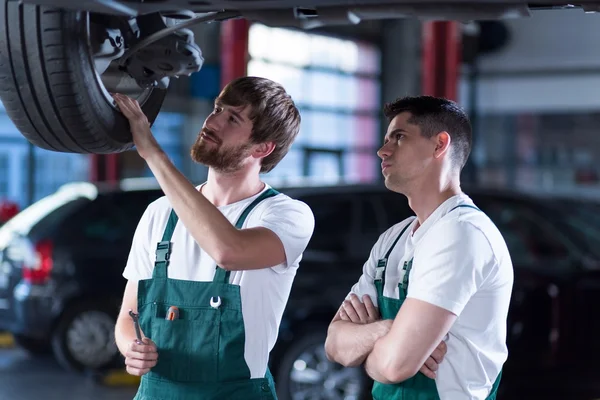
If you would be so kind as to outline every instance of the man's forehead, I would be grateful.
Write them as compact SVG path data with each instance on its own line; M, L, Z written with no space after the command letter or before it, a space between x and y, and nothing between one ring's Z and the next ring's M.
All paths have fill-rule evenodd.
M217 98L215 101L215 104L229 107L236 112L246 117L250 115L252 108L250 104L234 106L230 104L229 104L221 98Z
M394 117L390 122L387 131L388 133L398 129L406 131L411 131L418 127L418 126L409 122L409 121L412 116L411 112L402 112Z

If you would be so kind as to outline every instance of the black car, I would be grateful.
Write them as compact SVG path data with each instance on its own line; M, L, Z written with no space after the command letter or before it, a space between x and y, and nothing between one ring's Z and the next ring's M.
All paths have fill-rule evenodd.
M103 368L114 364L118 352L114 339L114 326L124 288L124 282L120 276L128 255L133 233L140 217L148 204L162 195L159 190L145 191L103 191L88 182L64 185L60 190L25 209L0 229L0 330L11 331L17 344L34 353L45 352L50 346L59 363L67 369L78 370Z
M155 189L109 189L86 183L67 185L52 195L25 209L0 229L0 329L12 332L18 344L32 352L44 351L50 347L61 365L74 370L102 370L121 362L114 340L114 326L125 283L121 275L136 225L147 204L163 195ZM501 383L502 399L523 398L524 394L571 399L600 397L600 385L595 383L598 369L593 362L600 349L594 342L600 333L597 299L600 292L600 222L591 217L599 206L589 202L578 201L573 212L573 201L492 190L470 188L466 190L476 203L497 224L509 246L515 269L515 283L508 324L508 343L510 354ZM271 365L281 399L334 399L367 398L371 383L360 368L344 368L327 360L323 348L327 327L338 307L360 275L371 248L383 231L412 214L405 198L377 185L287 188L282 191L309 204L315 215L315 232L303 257L281 325L279 339L271 354Z

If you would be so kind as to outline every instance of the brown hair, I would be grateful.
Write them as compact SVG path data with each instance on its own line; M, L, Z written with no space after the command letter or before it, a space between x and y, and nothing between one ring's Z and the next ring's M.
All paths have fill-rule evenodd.
M281 160L286 155L299 132L301 118L299 112L290 96L281 85L266 78L254 77L243 77L232 81L224 88L217 100L227 105L235 107L251 106L250 117L253 124L251 139L253 143L275 142L275 150L262 160L261 169L262 174L271 171Z
M446 99L429 96L417 96L400 98L384 106L384 113L390 122L398 115L405 111L412 115L408 120L409 123L419 126L422 135L426 137L430 138L439 133L445 131L450 135L453 149L452 156L454 162L461 169L464 167L471 151L472 141L472 128L468 116L458 104L452 101Z

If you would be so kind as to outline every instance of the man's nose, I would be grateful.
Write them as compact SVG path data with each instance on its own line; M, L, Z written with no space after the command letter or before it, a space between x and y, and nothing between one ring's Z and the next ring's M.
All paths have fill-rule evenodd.
M211 113L207 118L205 122L205 126L210 130L214 131L218 131L222 123L222 117L223 113Z
M384 159L390 156L391 154L391 152L388 146L389 142L388 143L383 145L377 152L377 155L382 159Z

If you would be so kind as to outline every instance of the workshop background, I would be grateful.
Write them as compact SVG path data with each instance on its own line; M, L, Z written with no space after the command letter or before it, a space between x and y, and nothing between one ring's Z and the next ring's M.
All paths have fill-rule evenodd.
M327 361L322 349L326 326L360 270L378 233L411 213L394 205L381 187L380 161L376 154L386 129L381 105L400 96L426 94L456 99L468 112L474 124L474 149L464 173L464 188L502 229L515 264L515 288L509 323L509 358L501 386L500 399L600 399L600 369L595 361L600 355L600 217L599 159L600 155L600 15L577 10L535 11L530 18L471 22L424 22L411 19L370 22L305 31L270 27L241 19L192 27L205 59L202 71L173 81L152 132L179 169L195 184L206 179L206 169L191 162L188 151L224 82L246 74L271 78L284 85L299 107L303 118L299 138L281 164L264 177L266 181L307 201L316 213L316 231L300 269L271 362L281 399L366 399L370 383L359 368L343 369ZM96 301L85 304L56 303L57 319L68 314L70 325L60 320L48 330L47 341L7 332L0 337L0 400L59 399L132 399L138 381L124 374L119 361L103 360L107 347L96 346L97 353L84 353L93 365L68 353L90 337L109 335L112 309L102 302L103 284L112 285L105 295L115 297L125 283L120 275L135 224L140 202L159 196L150 172L135 151L109 155L87 155L50 152L30 145L11 123L0 102L0 219L27 223L52 202L75 196L97 197L97 183L118 186L141 197L114 196L115 205L124 212L109 217L95 209L80 234L104 245L102 257L114 264L113 276L94 277ZM41 285L45 278L30 271L9 295L21 300L32 293L58 289ZM343 276L325 293L316 293L314 269ZM35 249L40 261L47 260L54 244L42 243ZM0 289L8 287L7 266L0 264ZM0 311L9 312L10 302L0 295ZM0 252L6 244L0 227Z

